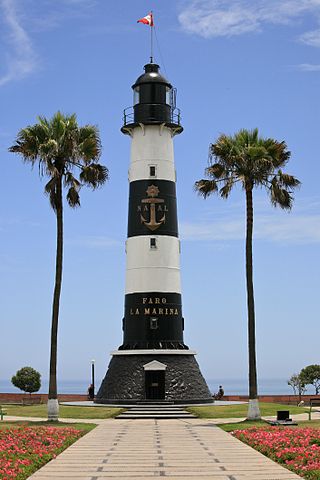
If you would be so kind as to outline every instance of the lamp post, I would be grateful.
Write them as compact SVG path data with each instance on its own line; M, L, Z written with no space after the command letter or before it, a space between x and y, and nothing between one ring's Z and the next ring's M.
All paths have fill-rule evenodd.
M91 361L91 379L93 395L93 399L94 399L95 393L95 361L93 358Z

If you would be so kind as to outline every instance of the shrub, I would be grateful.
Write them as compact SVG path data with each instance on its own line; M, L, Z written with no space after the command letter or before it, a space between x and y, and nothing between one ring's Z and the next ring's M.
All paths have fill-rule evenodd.
M31 367L24 367L19 370L16 373L12 378L11 381L14 386L25 392L31 393L36 392L40 389L41 385L41 374L37 371Z
M320 365L316 364L314 364L306 367L302 369L299 375L304 383L313 385L315 388L315 394L318 395L320 390Z

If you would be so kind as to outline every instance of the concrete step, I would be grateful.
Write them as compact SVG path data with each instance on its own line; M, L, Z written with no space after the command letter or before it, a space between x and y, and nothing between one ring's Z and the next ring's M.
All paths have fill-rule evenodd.
M133 410L138 412L139 411L147 411L152 412L156 411L171 412L175 412L184 411L184 409L176 407L170 407L172 408L166 407L167 408L151 407L129 407L129 408L132 412Z
M119 419L164 419L187 418L196 418L196 416L188 412L180 407L164 407L159 405L156 407L148 407L136 406L132 407L125 411L119 414L116 418Z
M169 406L174 404L174 402L172 401L160 400L146 400L142 401L138 401L137 404L138 405L159 405L164 406L168 405Z
M128 406L127 411L146 412L183 412L187 411L183 408L181 407L161 408L163 407L139 407L133 406L135 407L129 407Z
M164 411L160 410L152 411L141 411L128 409L120 413L125 415L127 414L131 414L148 415L152 415L157 414L174 416L179 414L192 415L192 414L188 412L183 410L177 411Z
M195 415L186 413L186 414L181 413L172 415L168 415L164 413L162 414L148 414L144 415L131 413L125 414L123 413L114 418L119 419L170 419L191 418L196 418L196 416Z

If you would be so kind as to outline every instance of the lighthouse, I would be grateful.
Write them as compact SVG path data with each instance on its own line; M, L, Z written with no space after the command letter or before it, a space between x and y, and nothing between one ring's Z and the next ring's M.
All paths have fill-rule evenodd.
M180 271L180 242L178 234L176 187L176 175L173 143L174 137L182 132L180 112L176 107L176 90L160 72L158 65L151 60L132 87L135 105L125 110L121 131L131 139L131 157L129 169L129 193L128 226L126 245L126 278L124 316L122 321L123 343L112 355L107 372L96 397L96 403L136 404L140 402L207 403L213 400L195 357L196 353L185 344L183 336L185 328L182 307Z

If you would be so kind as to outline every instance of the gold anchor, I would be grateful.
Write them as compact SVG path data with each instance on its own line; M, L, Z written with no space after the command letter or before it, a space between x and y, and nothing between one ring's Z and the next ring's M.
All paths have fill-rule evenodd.
M158 223L156 217L156 211L155 204L165 203L163 199L156 198L159 193L159 189L156 185L152 185L148 187L146 192L149 198L142 199L142 203L150 205L150 220L149 222L144 218L142 214L140 214L141 222L144 224L152 231L156 230L161 225L165 222L165 213Z

